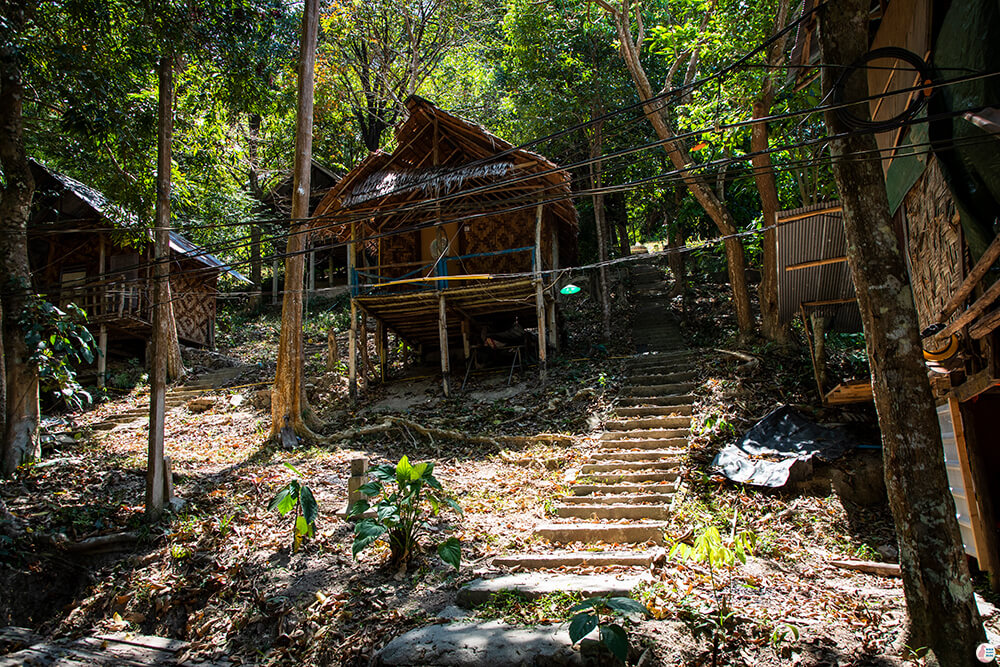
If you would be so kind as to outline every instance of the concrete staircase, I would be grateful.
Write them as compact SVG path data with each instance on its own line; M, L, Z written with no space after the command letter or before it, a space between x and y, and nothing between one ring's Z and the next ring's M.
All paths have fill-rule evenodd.
M246 367L229 367L203 374L196 379L182 385L171 388L167 393L165 403L167 412L184 405L191 400L203 395L206 391L223 387L235 379L244 371ZM121 425L133 423L138 419L149 419L149 400L147 396L140 404L109 417L104 421L94 425L96 430L111 430Z
M691 393L697 385L693 353L685 348L679 326L669 309L669 298L662 272L653 265L640 264L632 268L633 336L638 353L628 361L629 378L621 392L613 415L570 489L571 494L555 505L555 519L536 528L536 534L554 545L548 554L518 554L496 558L493 562L496 567L526 570L607 566L646 567L651 555L641 550L595 550L612 545L663 544L663 533L677 483L679 463L686 449L694 398Z

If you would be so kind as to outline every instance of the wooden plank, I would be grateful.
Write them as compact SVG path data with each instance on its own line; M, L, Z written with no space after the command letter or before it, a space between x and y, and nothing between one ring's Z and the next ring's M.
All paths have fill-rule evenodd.
M978 491L972 475L959 402L953 397L949 397L948 404L954 431L960 469L966 494L966 502L969 509L969 518L975 543L974 547L978 560L980 554L984 554L983 547L985 543L984 530L979 509Z
M971 338L978 340L983 338L990 334L1000 325L1000 309L996 309L981 318L969 328L969 334Z
M825 215L843 211L842 206L838 205L824 209L797 214L785 217L778 216L778 225L793 222L799 220L817 216Z
M980 259L969 273L955 293L943 307L938 317L938 322L943 322L955 312L968 297L1000 256L1000 236L996 236Z
M863 402L873 400L873 392L870 381L857 381L839 384L824 396L824 404L831 405L845 404Z
M439 297L439 310L438 321L440 356L440 360L442 375L442 384L445 397L450 397L450 374L449 341L447 327L446 300L442 293Z
M950 336L969 324L979 316L1000 297L1000 279L989 287L974 303L936 335L936 339L940 341Z
M833 305L849 304L855 302L857 298L847 298L843 299L833 299L804 302L800 305L803 307L819 307Z
M786 266L784 271L792 271L815 267L831 264L846 262L848 258L845 256L816 260Z
M1000 386L1000 379L995 378L988 369L979 372L970 377L962 384L957 386L952 389L952 396L960 402L965 402L995 386Z

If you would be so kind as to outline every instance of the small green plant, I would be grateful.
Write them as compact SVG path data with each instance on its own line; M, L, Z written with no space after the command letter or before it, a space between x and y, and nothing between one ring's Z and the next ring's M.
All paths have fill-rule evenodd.
M599 629L601 642L623 663L627 661L628 651L628 631L620 624L615 622L617 616L627 621L636 615L644 617L649 613L644 606L631 598L603 596L589 599L572 606L570 613L576 612L569 624L569 633L572 645L577 644L595 629Z
M426 462L412 465L404 455L395 466L390 464L374 467L369 474L373 479L359 489L368 499L353 504L349 509L349 517L362 519L355 526L353 549L354 556L380 539L387 540L390 551L390 566L406 565L419 549L418 537L426 530L429 518L438 514L442 506L447 506L461 516L462 510L433 475L433 462ZM461 544L457 538L451 537L437 545L438 554L444 562L459 569L461 555ZM361 518L372 509L373 517ZM376 499L373 506L369 501Z
M703 563L708 567L715 608L706 613L689 605L682 605L682 618L695 636L704 635L712 642L712 665L717 665L718 649L726 640L727 634L733 623L735 615L731 608L729 596L726 592L731 582L731 572L737 563L745 564L747 555L751 555L756 543L756 535L751 531L734 532L725 542L716 526L708 526L694 541L692 546L678 541L671 549L669 557ZM723 584L719 577L725 572L730 573L730 581ZM734 528L738 517L734 513L733 522Z
M293 552L297 552L304 540L314 536L315 522L318 516L318 505L312 492L309 487L299 481L302 474L291 464L282 464L298 477L290 481L277 492L268 505L268 510L277 510L283 517L294 511L293 534Z
M531 600L525 593L505 588L494 595L485 603L476 608L476 617L490 619L500 618L508 624L531 625L549 622L560 622L568 617L570 608L581 601L581 594L558 591Z
M771 634L769 641L771 647L779 656L786 659L791 657L791 651L789 645L794 641L798 641L800 636L799 628L796 625L787 623L781 623L776 626Z

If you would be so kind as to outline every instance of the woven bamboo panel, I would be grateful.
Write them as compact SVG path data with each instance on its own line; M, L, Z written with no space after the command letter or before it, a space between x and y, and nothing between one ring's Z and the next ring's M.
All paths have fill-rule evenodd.
M476 254L530 246L534 245L534 216L521 211L507 216L494 216L478 219L474 224L465 226L465 254ZM472 258L464 260L465 270L469 273L485 273L498 274L526 272L531 270L531 260L529 252L520 252L486 257Z
M385 237L382 241L382 247L381 266L387 267L380 269L380 276L396 278L411 271L416 267L396 266L391 265L410 263L418 261L416 234L401 234Z
M215 283L217 278L215 274L184 273L179 275L171 275L170 281L173 310L179 339L186 342L207 346L210 342L210 331L215 318L216 308L216 296Z
M933 323L945 304L960 286L965 276L965 267L962 230L957 209L936 160L932 160L921 177L905 197L904 202L907 230L907 251L910 264L913 293L921 329Z

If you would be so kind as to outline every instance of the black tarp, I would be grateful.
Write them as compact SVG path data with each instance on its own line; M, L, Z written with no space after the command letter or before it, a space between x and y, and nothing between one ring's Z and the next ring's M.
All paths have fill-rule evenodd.
M751 428L740 442L728 445L715 457L713 464L729 479L736 482L774 488L783 486L790 481L798 481L811 476L813 457L826 461L831 461L841 456L856 445L869 440L847 427L826 427L815 423L790 406L782 406L769 414Z

